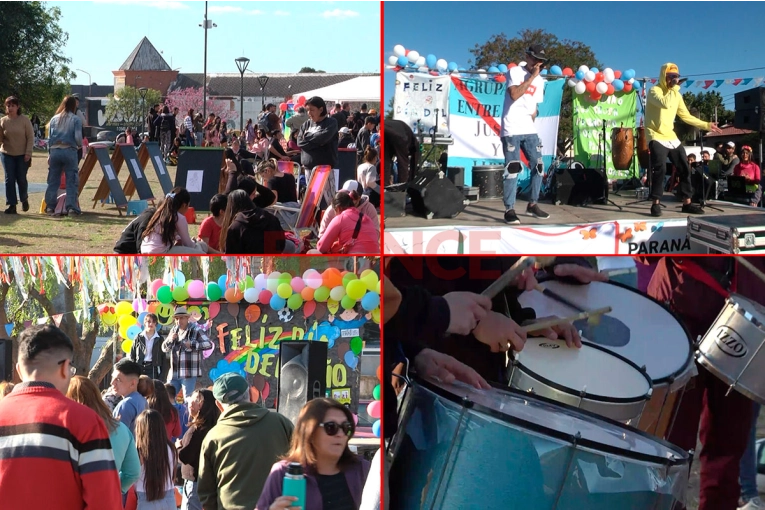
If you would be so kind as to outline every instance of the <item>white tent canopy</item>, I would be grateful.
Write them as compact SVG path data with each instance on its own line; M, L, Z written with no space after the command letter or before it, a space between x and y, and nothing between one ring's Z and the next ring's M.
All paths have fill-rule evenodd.
M313 96L319 96L327 102L333 101L340 102L344 101L353 102L379 102L381 97L380 80L380 76L362 76L351 79L347 81L313 90L293 94L293 97L303 96L307 99Z

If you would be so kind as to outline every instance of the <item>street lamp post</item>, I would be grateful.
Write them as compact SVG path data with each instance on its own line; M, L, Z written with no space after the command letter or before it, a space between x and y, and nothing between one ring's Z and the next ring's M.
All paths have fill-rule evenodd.
M143 128L144 127L145 127L146 114L145 105L145 99L148 89L147 87L142 87L138 89L138 90L142 100L142 116L141 114ZM141 129L139 129L138 137L139 136L140 138L140 133Z
M262 110L265 110L265 88L267 83L270 77L263 75L259 76L258 77L258 81L261 87L262 99Z
M239 128L242 133L244 125L243 118L243 76L247 69L250 59L245 57L241 57L236 59L234 59L240 72L241 77L240 92L240 123Z
M88 96L91 97L92 95L92 79L90 73L81 69L76 69L76 70L88 75L89 81L89 91Z
M135 118L134 116L133 121L138 122L139 117L137 113L137 99L134 95L134 111L136 111ZM137 80L143 78L139 75L138 75L134 77L134 89L138 90L137 89Z
M203 116L206 120L206 110L207 88L207 32L209 29L217 27L217 25L207 18L208 12L208 2L205 0L205 12L203 24L198 25L204 29L204 68L203 91Z

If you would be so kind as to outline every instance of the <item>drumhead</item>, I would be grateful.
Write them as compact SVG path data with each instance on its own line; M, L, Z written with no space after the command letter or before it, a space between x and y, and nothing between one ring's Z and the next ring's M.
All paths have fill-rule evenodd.
M515 359L523 371L538 379L542 378L557 389L578 395L581 391L585 391L588 398L598 397L599 400L616 402L644 400L651 389L651 380L635 364L624 358L599 346L585 342L581 348L568 348L563 340L554 341L544 338L529 338L521 352L515 354Z
M644 367L655 385L667 383L673 378L683 373L692 361L692 341L686 329L669 309L654 299L617 282L594 282L584 285L572 285L552 280L540 284L585 309L594 309L610 306L613 311L606 316L619 320L629 331L629 339L625 342L603 342L602 338L608 338L609 330L601 331L597 329L608 326L607 320L592 328L597 333L590 338L584 336L583 340L599 345L628 359L640 367ZM564 318L576 312L571 308L537 291L527 291L518 297L521 306L533 308L538 316L556 315Z
M729 295L728 302L732 304L737 311L742 314L745 319L753 324L761 330L765 331L765 307L754 301L736 293Z
M688 454L667 442L603 417L537 396L511 389L495 387L487 390L480 390L461 383L445 384L433 379L418 379L414 383L416 393L418 386L447 399L506 422L521 426L530 431L546 435L571 444L577 435L576 445L627 458L660 464L673 465L684 464L689 461Z

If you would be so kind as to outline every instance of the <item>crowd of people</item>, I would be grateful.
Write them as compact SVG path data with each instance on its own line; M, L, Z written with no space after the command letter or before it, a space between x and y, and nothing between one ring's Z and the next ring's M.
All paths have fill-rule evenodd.
M356 427L353 415L343 404L328 398L313 399L304 406L294 424L281 414L250 401L250 386L243 376L229 372L216 379L211 389L197 387L199 353L209 342L205 335L188 324L188 314L181 308L166 339L157 333L155 315L146 316L148 328L128 355L115 364L110 387L103 395L91 379L77 374L71 362L75 351L71 340L54 325L32 326L20 333L17 369L22 382L14 385L5 382L0 390L0 497L3 507L19 508L176 510L242 508L264 510L284 510L292 507L297 498L283 495L282 486L289 464L300 464L306 480L305 510L360 509L363 497L380 490L365 486L371 464L350 451L349 444ZM159 380L161 350L172 354L166 382ZM45 491L28 480L45 478ZM183 403L175 402L176 389L182 388ZM376 476L369 483L380 483Z

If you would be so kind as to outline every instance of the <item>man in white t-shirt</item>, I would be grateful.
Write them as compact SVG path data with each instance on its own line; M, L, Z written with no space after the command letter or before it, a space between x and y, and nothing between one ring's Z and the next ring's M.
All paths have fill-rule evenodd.
M520 150L525 154L531 168L531 199L527 205L526 214L538 218L547 219L549 215L540 209L537 204L541 186L543 167L541 150L542 146L534 122L538 112L537 105L543 102L544 92L544 81L539 75L547 60L542 45L532 45L526 51L526 64L509 69L507 75L507 91L504 103L500 135L503 147L505 166L503 184L505 212L504 219L508 224L520 224L514 209L517 190L518 177L522 169Z

